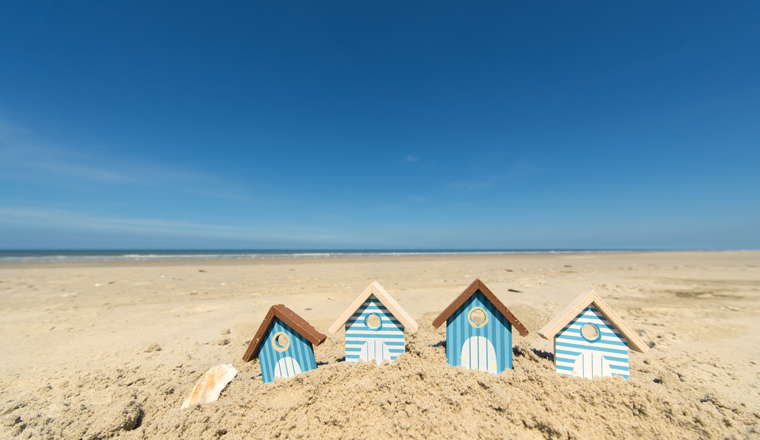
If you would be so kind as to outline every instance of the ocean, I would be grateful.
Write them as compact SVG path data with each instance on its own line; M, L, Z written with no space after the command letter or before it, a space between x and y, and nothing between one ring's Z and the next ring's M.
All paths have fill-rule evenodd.
M603 250L531 250L524 250L4 250L0 250L0 263L7 262L60 262L83 261L155 260L204 259L251 259L274 258L299 258L405 256L483 255L530 253L606 252L615 252Z

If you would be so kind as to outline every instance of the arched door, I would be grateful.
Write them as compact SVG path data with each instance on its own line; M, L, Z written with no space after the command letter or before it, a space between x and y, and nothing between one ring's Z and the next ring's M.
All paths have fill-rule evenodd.
M601 353L594 351L584 351L576 357L573 369L573 375L579 377L591 379L595 377L612 376L612 371L610 367L609 362Z
M279 360L275 366L274 373L275 371L275 378L288 378L293 376L302 372L299 364L294 358L290 357L286 357Z
M461 359L461 365L468 369L476 369L493 373L497 373L497 361L495 351L493 346L487 338L480 336L474 336L467 339L462 346Z
M367 362L373 360L378 364L382 363L383 360L391 360L390 353L386 345L382 341L370 340L362 346L360 353L360 360Z

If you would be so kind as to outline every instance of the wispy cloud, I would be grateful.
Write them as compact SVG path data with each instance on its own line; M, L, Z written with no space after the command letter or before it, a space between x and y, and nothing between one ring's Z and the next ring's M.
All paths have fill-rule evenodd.
M464 189L467 190L472 191L484 189L491 187L504 180L510 177L507 175L493 175L480 180L468 181L459 181L453 182L448 185L452 188Z
M273 226L260 225L242 226L199 223L195 222L149 218L136 218L105 216L89 213L82 213L59 209L51 209L32 207L0 206L0 225L22 225L28 227L62 230L79 230L127 233L145 235L172 236L189 236L202 239L235 240L269 242L275 241L309 243L317 243L334 241L340 237L327 231L314 230L281 225Z
M385 215L390 215L397 214L408 209L414 209L414 207L426 202L426 198L412 195L406 196L396 197L395 202L377 205L373 207L373 211Z
M25 142L8 141L0 144L0 167L12 173L35 171L42 171L48 176L58 176L99 183L146 184L151 184L173 180L193 180L203 177L201 174L152 165L138 165L126 163L116 163L116 160L100 158L75 150L30 144Z
M86 152L82 149L67 148L33 141L25 130L10 125L0 119L0 175L2 179L23 182L51 182L55 184L101 184L163 188L213 198L240 200L248 200L254 192L251 188L242 188L240 184L231 181L227 178L217 176L198 170L183 168L174 164L155 163L138 157L126 158L118 154L103 154Z
M137 183L128 174L116 172L108 169L94 167L81 164L58 162L50 162L45 161L36 163L18 164L31 169L35 169L55 174L67 176L94 182L111 183Z
M405 161L408 162L414 163L419 161L419 157L412 155L406 155L405 157Z
M384 215L394 215L404 211L409 207L405 204L382 204L384 205L379 205L372 208L373 212Z
M25 130L2 119L0 119L0 139L19 134L25 133Z
M497 174L493 174L477 180L463 181L456 181L449 184L448 187L472 191L483 190L494 186L503 181L511 179L531 173L536 169L524 163L520 163L511 167L507 172Z
M427 200L425 198L417 196L406 196L403 198L412 202L419 203L423 203Z

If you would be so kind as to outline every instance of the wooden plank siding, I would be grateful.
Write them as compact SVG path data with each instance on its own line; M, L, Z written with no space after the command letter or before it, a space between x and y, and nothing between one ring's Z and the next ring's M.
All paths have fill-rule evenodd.
M512 367L512 324L479 290L473 294L454 312L446 319L446 345L447 359L451 366L468 366L462 362L462 350L466 341L473 336L480 336L486 338L493 346L495 352L496 374ZM480 307L486 311L488 322L482 327L476 328L469 324L468 314L474 307ZM494 360L486 359L486 368L477 368L487 371Z
M260 346L259 356L263 382L268 383L274 381L277 363L281 360L287 358L291 358L298 364L298 369L294 368L291 360L287 360L281 364L279 369L281 377L288 377L298 372L304 372L316 369L316 363L312 343L303 336L294 330L280 319L275 317L269 330ZM273 348L273 337L280 332L285 333L289 339L289 347L282 352L278 351ZM284 364L288 368L281 368Z
M291 310L282 304L278 304L271 307L250 343L243 357L244 362L248 362L258 357L261 345L275 318L279 319L288 326L303 336L316 347L326 340L326 336L320 333L306 321Z
M627 379L629 375L629 347L626 339L604 315L592 305L587 307L559 331L554 338L556 368L558 373L579 377L588 377L589 372L578 371L578 365L584 362L578 359L583 355L592 356L600 356L604 361L604 371L594 371L590 377L606 375L619 376ZM581 328L586 324L593 324L597 326L600 332L600 339L596 341L589 341L581 335Z
M387 347L390 358L387 360L392 361L405 351L405 343L404 326L374 295L370 295L346 322L346 334L345 338L346 350L346 362L355 363L362 359L360 355L364 344L372 344L369 348L373 354L378 349L382 354L379 343L383 344ZM366 319L372 314L377 314L381 320L380 328L372 329L366 325Z

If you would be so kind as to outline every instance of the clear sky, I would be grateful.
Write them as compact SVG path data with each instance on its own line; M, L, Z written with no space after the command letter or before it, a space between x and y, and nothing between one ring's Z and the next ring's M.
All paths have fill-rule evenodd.
M661 248L760 249L760 1L517 2L375 1L164 2L152 1L0 2L0 249L482 249Z

